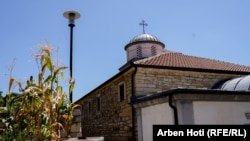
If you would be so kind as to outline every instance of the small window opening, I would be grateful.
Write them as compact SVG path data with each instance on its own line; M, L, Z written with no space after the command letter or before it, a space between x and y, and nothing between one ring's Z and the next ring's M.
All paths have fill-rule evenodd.
M152 56L156 55L156 48L157 47L153 46L151 48L151 54Z
M89 107L88 112L90 115L91 113L92 106L91 108L91 102L88 103L88 109Z
M101 109L101 102L100 97L97 97L97 111L100 111Z
M137 56L138 58L142 58L142 48L141 47L137 47Z
M125 91L124 84L120 84L119 87L119 93L120 101L123 101L125 98Z

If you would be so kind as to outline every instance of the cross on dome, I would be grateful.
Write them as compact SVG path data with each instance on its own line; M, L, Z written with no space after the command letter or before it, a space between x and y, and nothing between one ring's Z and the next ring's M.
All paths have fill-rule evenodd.
M145 26L149 25L143 20L142 21L139 25L141 25L143 28L143 35L145 32Z

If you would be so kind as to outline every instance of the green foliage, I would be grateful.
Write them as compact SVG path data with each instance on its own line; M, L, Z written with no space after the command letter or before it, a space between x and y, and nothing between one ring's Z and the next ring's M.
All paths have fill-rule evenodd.
M6 108L0 108L0 114L4 115L1 119L5 126L3 132L0 136L0 140L11 140L9 141L18 140L16 141L28 140L33 141L60 140L60 130L65 131L69 136L72 122L73 118L73 111L78 105L73 104L69 99L67 93L63 92L63 87L59 84L59 80L63 80L63 70L68 68L64 66L55 66L52 60L51 54L51 50L52 50L50 46L41 46L39 53L36 55L36 59L41 69L39 70L37 81L33 80L33 77L30 77L26 84L25 88L23 88L21 83L16 81L14 77L10 77L9 82L9 87L8 91L6 95ZM21 94L13 94L11 90L14 84L18 84ZM69 87L69 91L72 91L74 86L74 82L70 79Z
M0 107L3 107L5 103L4 100L3 96L2 95L2 91L0 91Z

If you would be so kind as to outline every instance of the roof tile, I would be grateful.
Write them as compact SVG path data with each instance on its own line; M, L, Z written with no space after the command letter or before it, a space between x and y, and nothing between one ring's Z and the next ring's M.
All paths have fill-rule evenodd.
M172 67L179 68L201 69L210 70L218 70L227 71L246 72L250 72L250 66L246 66L232 63L221 61L213 59L199 57L187 55L181 53L169 51L166 51L166 52L147 58L135 61L134 63L136 64L152 66Z

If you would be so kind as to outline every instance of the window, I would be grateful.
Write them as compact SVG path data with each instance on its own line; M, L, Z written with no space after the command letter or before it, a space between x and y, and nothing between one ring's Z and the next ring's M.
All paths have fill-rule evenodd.
M120 83L122 84L119 84L119 100L122 101L125 99L125 88L124 83Z
M92 110L91 103L92 102L88 102L88 112L90 115Z
M81 104L81 114L83 118L84 115L84 104Z
M137 56L138 58L142 58L142 49L139 45L139 47L137 47Z
M156 48L157 47L153 46L151 48L151 54L152 56L156 55Z
M101 109L101 102L100 97L97 97L97 111L100 111Z

